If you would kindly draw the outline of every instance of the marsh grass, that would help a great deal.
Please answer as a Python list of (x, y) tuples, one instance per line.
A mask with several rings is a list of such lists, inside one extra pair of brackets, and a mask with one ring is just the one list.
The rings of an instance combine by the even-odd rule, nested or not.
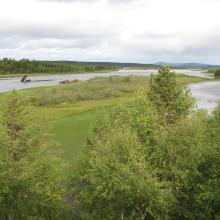
[[(114, 76), (109, 77), (100, 77), (96, 78), (86, 81), (81, 81), (70, 84), (60, 85), (45, 88), (41, 87), (28, 90), (20, 91), (34, 106), (55, 106), (60, 105), (71, 104), (83, 101), (92, 100), (99, 100), (113, 97), (118, 98), (116, 97), (126, 96), (134, 93), (141, 89), (147, 89), (149, 85), (150, 80), (150, 76), (128, 76), (124, 77)], [(182, 75), (177, 75), (177, 80), (182, 83), (185, 84), (192, 82), (200, 82), (205, 80), (197, 77), (190, 77)]]
[(80, 101), (104, 99), (112, 97), (119, 97), (124, 95), (128, 93), (132, 93), (136, 92), (139, 88), (147, 88), (149, 81), (149, 77), (118, 77), (114, 77), (104, 78), (97, 78), (86, 81), (82, 81), (77, 83), (64, 85), (60, 85), (47, 88), (40, 88), (28, 91), (23, 93), (30, 102), (35, 106), (47, 106), (58, 105), (68, 103), (75, 103)]

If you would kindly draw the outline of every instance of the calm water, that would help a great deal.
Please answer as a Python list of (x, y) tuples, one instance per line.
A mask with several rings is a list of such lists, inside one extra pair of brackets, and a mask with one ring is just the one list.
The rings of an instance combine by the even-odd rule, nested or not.
[[(56, 85), (61, 81), (69, 79), (70, 80), (76, 79), (81, 80), (88, 80), (97, 77), (119, 76), (140, 75), (147, 76), (157, 73), (157, 70), (151, 69), (153, 70), (121, 70), (116, 72), (108, 73), (101, 73), (79, 74), (52, 75), (38, 76), (30, 76), (31, 82), (29, 83), (20, 83), (20, 77), (12, 78), (0, 78), (0, 93), (16, 90), (42, 86)], [(220, 99), (220, 82), (208, 82), (204, 83), (194, 84), (189, 85), (192, 92), (192, 95), (196, 98), (198, 107), (201, 108), (205, 108), (209, 111), (216, 107)], [(174, 70), (176, 73), (199, 77), (212, 78), (211, 74), (207, 74), (203, 71), (197, 70)]]
[(220, 81), (216, 81), (212, 82), (205, 82), (196, 84), (192, 84), (189, 86), (191, 90), (193, 97), (197, 98), (196, 99), (196, 103), (198, 108), (202, 108), (208, 110), (209, 114), (220, 102)]

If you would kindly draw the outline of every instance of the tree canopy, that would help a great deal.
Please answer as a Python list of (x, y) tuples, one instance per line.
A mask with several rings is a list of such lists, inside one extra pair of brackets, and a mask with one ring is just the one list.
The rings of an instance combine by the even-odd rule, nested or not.
[(0, 219), (7, 220), (11, 219), (15, 220), (28, 219), (61, 219), (58, 217), (63, 215), (65, 185), (63, 185), (65, 181), (62, 174), (63, 164), (61, 160), (57, 157), (54, 149), (55, 143), (50, 137), (48, 132), (44, 126), (38, 126), (38, 123), (33, 123), (34, 119), (32, 118), (30, 113), (31, 111), (25, 100), (15, 93), (14, 93), (9, 96), (1, 113), (0, 136)]
[(149, 100), (150, 100), (157, 110), (162, 120), (169, 123), (173, 123), (180, 118), (188, 116), (190, 108), (192, 107), (192, 99), (190, 95), (190, 91), (184, 86), (178, 83), (177, 82), (175, 73), (170, 71), (169, 67), (163, 67), (159, 69), (159, 70), (157, 75), (151, 77), (150, 89), (148, 93)]
[[(175, 75), (166, 68), (159, 70), (159, 75), (152, 78), (150, 93), (143, 91), (139, 93), (134, 102), (127, 106), (115, 108), (114, 112), (101, 114), (89, 137), (86, 152), (73, 174), (72, 184), (73, 190), (73, 197), (81, 203), (84, 209), (85, 219), (187, 219), (220, 219), (220, 199), (219, 194), (220, 190), (219, 171), (220, 163), (219, 124), (219, 108), (211, 117), (199, 111), (189, 115), (191, 103), (188, 90), (176, 83)], [(168, 97), (163, 97), (164, 92)]]

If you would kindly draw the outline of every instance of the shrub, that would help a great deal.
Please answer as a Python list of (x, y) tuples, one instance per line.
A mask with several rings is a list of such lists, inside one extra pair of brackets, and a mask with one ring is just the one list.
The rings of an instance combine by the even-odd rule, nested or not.
[(8, 97), (8, 100), (4, 107), (1, 115), (0, 136), (0, 219), (59, 219), (64, 214), (65, 210), (64, 196), (65, 190), (64, 179), (62, 173), (62, 161), (57, 157), (53, 147), (54, 147), (54, 143), (47, 131), (43, 126), (39, 127), (33, 124), (33, 119), (30, 114), (31, 110), (24, 99), (14, 93)]
[(169, 123), (173, 123), (180, 118), (188, 116), (190, 110), (192, 106), (192, 100), (189, 89), (188, 89), (177, 82), (175, 73), (170, 71), (169, 67), (161, 67), (158, 74), (159, 75), (151, 76), (150, 89), (148, 95), (150, 101), (154, 105), (158, 112), (160, 116), (162, 121)]
[(216, 69), (218, 70), (215, 70), (215, 78), (220, 78), (220, 69)]

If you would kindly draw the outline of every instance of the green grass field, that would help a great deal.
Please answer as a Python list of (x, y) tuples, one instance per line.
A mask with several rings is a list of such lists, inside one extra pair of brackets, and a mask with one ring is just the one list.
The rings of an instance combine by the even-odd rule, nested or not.
[(65, 159), (69, 159), (70, 160), (79, 157), (82, 151), (85, 146), (89, 131), (101, 111), (109, 111), (114, 108), (117, 104), (124, 104), (132, 100), (132, 97), (125, 97), (121, 98), (110, 98), (106, 100), (101, 100), (96, 103), (94, 101), (90, 102), (80, 103), (76, 106), (73, 105), (66, 108), (59, 116), (57, 115), (53, 118), (49, 120), (49, 124), (50, 124), (53, 132), (54, 132), (58, 142), (60, 143), (59, 146), (62, 150), (63, 155)]
[[(48, 87), (41, 87), (18, 91), (18, 93), (27, 98), (28, 101), (33, 104), (33, 112), (36, 118), (43, 118), (48, 121), (52, 131), (58, 142), (64, 158), (68, 160), (73, 160), (80, 156), (86, 144), (88, 133), (92, 125), (98, 116), (100, 111), (111, 111), (117, 104), (125, 104), (131, 102), (136, 92), (140, 89), (147, 88), (149, 84), (150, 77), (136, 76), (130, 77), (120, 77), (98, 78), (92, 80), (66, 85), (60, 85)], [(185, 75), (178, 75), (177, 80), (184, 84), (200, 82), (207, 80), (202, 78), (183, 76)], [(0, 107), (7, 95), (8, 94), (0, 95)]]

